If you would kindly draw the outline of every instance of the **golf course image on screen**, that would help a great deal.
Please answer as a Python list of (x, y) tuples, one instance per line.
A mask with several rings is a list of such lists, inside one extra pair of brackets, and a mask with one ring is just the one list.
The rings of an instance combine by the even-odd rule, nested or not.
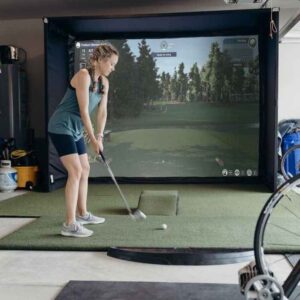
[[(116, 177), (154, 178), (253, 177), (259, 176), (260, 98), (258, 37), (254, 35), (242, 36), (188, 37), (124, 39), (109, 40), (118, 50), (120, 54), (116, 70), (109, 77), (110, 88), (108, 103), (108, 118), (105, 130), (104, 152)], [(74, 72), (87, 66), (89, 54), (102, 40), (86, 40), (74, 42), (75, 56)], [(88, 152), (91, 164), (91, 177), (107, 177), (107, 171), (97, 163), (92, 150), (88, 147)], [(92, 118), (95, 122), (95, 113)]]

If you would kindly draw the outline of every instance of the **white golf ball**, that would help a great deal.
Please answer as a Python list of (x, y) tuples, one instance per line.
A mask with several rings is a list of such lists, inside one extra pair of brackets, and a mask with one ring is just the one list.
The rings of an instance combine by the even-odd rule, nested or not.
[(161, 229), (166, 230), (167, 228), (167, 224), (162, 224), (161, 227)]

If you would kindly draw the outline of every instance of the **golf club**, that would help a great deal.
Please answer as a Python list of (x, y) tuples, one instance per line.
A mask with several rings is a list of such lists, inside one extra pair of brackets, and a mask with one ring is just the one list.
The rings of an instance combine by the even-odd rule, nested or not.
[(100, 152), (100, 155), (99, 155), (106, 166), (109, 173), (114, 183), (118, 190), (121, 197), (122, 198), (127, 209), (131, 218), (134, 220), (145, 220), (146, 218), (146, 216), (141, 210), (137, 209), (133, 212), (129, 206), (128, 202), (125, 197), (119, 186), (111, 169), (104, 156), (102, 152)]

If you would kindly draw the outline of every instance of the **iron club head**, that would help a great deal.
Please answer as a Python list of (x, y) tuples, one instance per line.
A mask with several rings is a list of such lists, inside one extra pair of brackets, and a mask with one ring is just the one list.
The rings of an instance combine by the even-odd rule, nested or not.
[(146, 219), (147, 218), (145, 214), (142, 211), (138, 209), (137, 209), (132, 213), (131, 212), (130, 216), (133, 220), (137, 221), (141, 221)]

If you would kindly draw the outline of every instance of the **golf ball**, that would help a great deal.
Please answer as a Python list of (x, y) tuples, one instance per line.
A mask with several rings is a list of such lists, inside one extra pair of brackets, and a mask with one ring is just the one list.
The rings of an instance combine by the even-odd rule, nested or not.
[(167, 224), (162, 224), (161, 227), (161, 229), (166, 230), (167, 228)]

